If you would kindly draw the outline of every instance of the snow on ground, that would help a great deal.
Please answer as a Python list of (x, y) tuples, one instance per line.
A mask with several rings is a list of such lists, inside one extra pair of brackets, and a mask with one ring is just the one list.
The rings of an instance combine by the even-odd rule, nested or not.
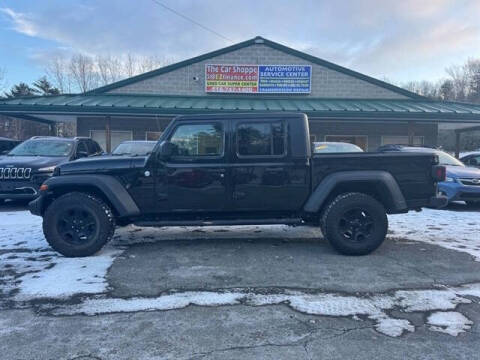
[(456, 336), (460, 333), (464, 332), (470, 329), (473, 322), (471, 321), (462, 314), (458, 312), (435, 312), (428, 317), (427, 322), (430, 326), (430, 330), (440, 332), (446, 333), (452, 336)]
[(395, 215), (389, 216), (389, 237), (394, 238), (399, 238), (428, 243), (450, 249), (467, 253), (475, 257), (476, 261), (480, 261), (480, 212), (455, 211), (445, 210), (424, 209), (420, 212), (410, 212), (407, 214)]
[[(76, 305), (53, 305), (51, 312), (59, 315), (82, 314), (90, 315), (123, 312), (178, 309), (193, 304), (204, 306), (234, 305), (240, 303), (252, 306), (260, 306), (272, 304), (285, 304), (295, 310), (314, 315), (351, 317), (356, 319), (360, 316), (372, 320), (377, 331), (389, 336), (399, 336), (406, 332), (414, 332), (415, 328), (408, 320), (395, 318), (388, 314), (390, 310), (395, 309), (405, 312), (433, 312), (427, 319), (428, 328), (455, 336), (471, 327), (471, 321), (463, 315), (454, 311), (458, 305), (472, 302), (466, 296), (480, 297), (480, 284), (472, 284), (454, 288), (438, 288), (427, 290), (399, 290), (390, 294), (370, 294), (350, 295), (331, 293), (311, 293), (286, 290), (276, 294), (259, 293), (246, 289), (224, 291), (182, 292), (167, 294), (154, 298), (142, 298), (122, 299), (107, 297), (108, 284), (106, 280), (107, 271), (114, 261), (130, 244), (162, 240), (218, 238), (294, 238), (318, 238), (321, 234), (317, 228), (307, 227), (269, 226), (193, 227), (177, 227), (157, 229), (140, 228), (133, 226), (118, 229), (114, 241), (93, 257), (72, 259), (63, 257), (52, 250), (45, 241), (41, 227), (41, 218), (31, 215), (26, 211), (0, 212), (0, 273), (0, 294), (8, 295), (16, 301), (26, 301), (41, 298), (67, 298), (80, 293), (89, 295)], [(389, 238), (424, 242), (471, 254), (476, 260), (480, 262), (480, 213), (425, 209), (423, 212), (389, 216), (390, 227)], [(45, 303), (46, 311), (51, 304)]]
[(95, 257), (70, 259), (62, 256), (51, 249), (45, 240), (43, 235), (40, 217), (34, 216), (26, 211), (0, 212), (0, 231), (2, 235), (0, 239), (0, 270), (3, 274), (0, 283), (0, 293), (7, 293), (11, 291), (18, 290), (15, 296), (15, 300), (28, 300), (36, 298), (65, 298), (78, 293), (86, 293), (95, 294), (105, 292), (108, 285), (105, 278), (108, 269), (122, 250), (108, 246)]
[[(388, 336), (397, 337), (406, 332), (414, 332), (416, 327), (407, 320), (395, 318), (386, 313), (390, 310), (395, 309), (403, 312), (434, 311), (453, 310), (460, 304), (468, 304), (473, 302), (464, 296), (480, 297), (480, 283), (457, 287), (428, 290), (402, 290), (396, 291), (392, 294), (384, 294), (356, 296), (332, 293), (318, 293), (312, 294), (299, 291), (286, 291), (276, 294), (257, 293), (251, 290), (238, 289), (221, 292), (206, 291), (173, 293), (153, 298), (132, 298), (128, 299), (96, 297), (87, 299), (77, 305), (56, 306), (50, 311), (55, 315), (74, 315), (78, 314), (93, 315), (126, 312), (148, 311), (180, 309), (190, 305), (209, 306), (218, 306), (235, 305), (241, 303), (248, 306), (260, 306), (285, 304), (295, 310), (313, 315), (344, 317), (352, 317), (365, 316), (374, 322), (374, 326), (377, 331)], [(456, 312), (435, 312), (427, 319), (431, 330), (444, 332), (450, 335), (455, 336), (471, 327), (472, 322), (463, 315)]]

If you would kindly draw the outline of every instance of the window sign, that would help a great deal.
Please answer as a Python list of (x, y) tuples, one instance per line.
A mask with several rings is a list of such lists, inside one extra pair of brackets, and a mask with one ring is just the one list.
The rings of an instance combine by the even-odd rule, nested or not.
[(310, 93), (311, 89), (311, 77), (312, 69), (310, 65), (243, 65), (207, 64), (205, 67), (205, 89), (207, 93), (306, 93)]

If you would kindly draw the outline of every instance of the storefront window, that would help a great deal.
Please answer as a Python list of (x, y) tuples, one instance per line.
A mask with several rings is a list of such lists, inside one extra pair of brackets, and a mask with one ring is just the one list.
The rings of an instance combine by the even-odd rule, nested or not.
[[(112, 150), (118, 146), (121, 142), (125, 141), (132, 140), (133, 136), (131, 131), (111, 131), (111, 148)], [(90, 137), (98, 143), (102, 148), (106, 150), (106, 136), (104, 130), (90, 130)]]
[[(382, 136), (382, 145), (409, 145), (409, 137), (407, 136)], [(424, 143), (424, 137), (422, 136), (414, 136), (413, 139), (413, 146), (422, 146)]]

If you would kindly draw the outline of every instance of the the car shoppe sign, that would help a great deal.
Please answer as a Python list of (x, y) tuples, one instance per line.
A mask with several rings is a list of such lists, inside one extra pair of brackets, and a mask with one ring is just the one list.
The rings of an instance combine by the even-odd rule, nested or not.
[(312, 69), (310, 65), (236, 65), (214, 64), (207, 64), (205, 67), (205, 89), (207, 93), (310, 93), (311, 89), (311, 77)]

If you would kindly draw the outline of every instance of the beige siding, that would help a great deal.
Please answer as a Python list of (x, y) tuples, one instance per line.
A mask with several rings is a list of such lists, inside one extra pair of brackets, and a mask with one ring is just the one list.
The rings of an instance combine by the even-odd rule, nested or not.
[[(163, 74), (109, 91), (112, 93), (172, 95), (191, 95), (196, 96), (205, 95), (205, 85), (204, 80), (205, 64), (221, 63), (219, 64), (265, 64), (280, 65), (291, 64), (312, 65), (312, 89), (311, 94), (301, 96), (332, 98), (358, 98), (381, 99), (402, 99), (406, 97), (395, 92), (356, 78), (304, 60), (294, 56), (261, 44), (257, 44), (234, 51)], [(197, 82), (194, 78), (198, 78)]]

